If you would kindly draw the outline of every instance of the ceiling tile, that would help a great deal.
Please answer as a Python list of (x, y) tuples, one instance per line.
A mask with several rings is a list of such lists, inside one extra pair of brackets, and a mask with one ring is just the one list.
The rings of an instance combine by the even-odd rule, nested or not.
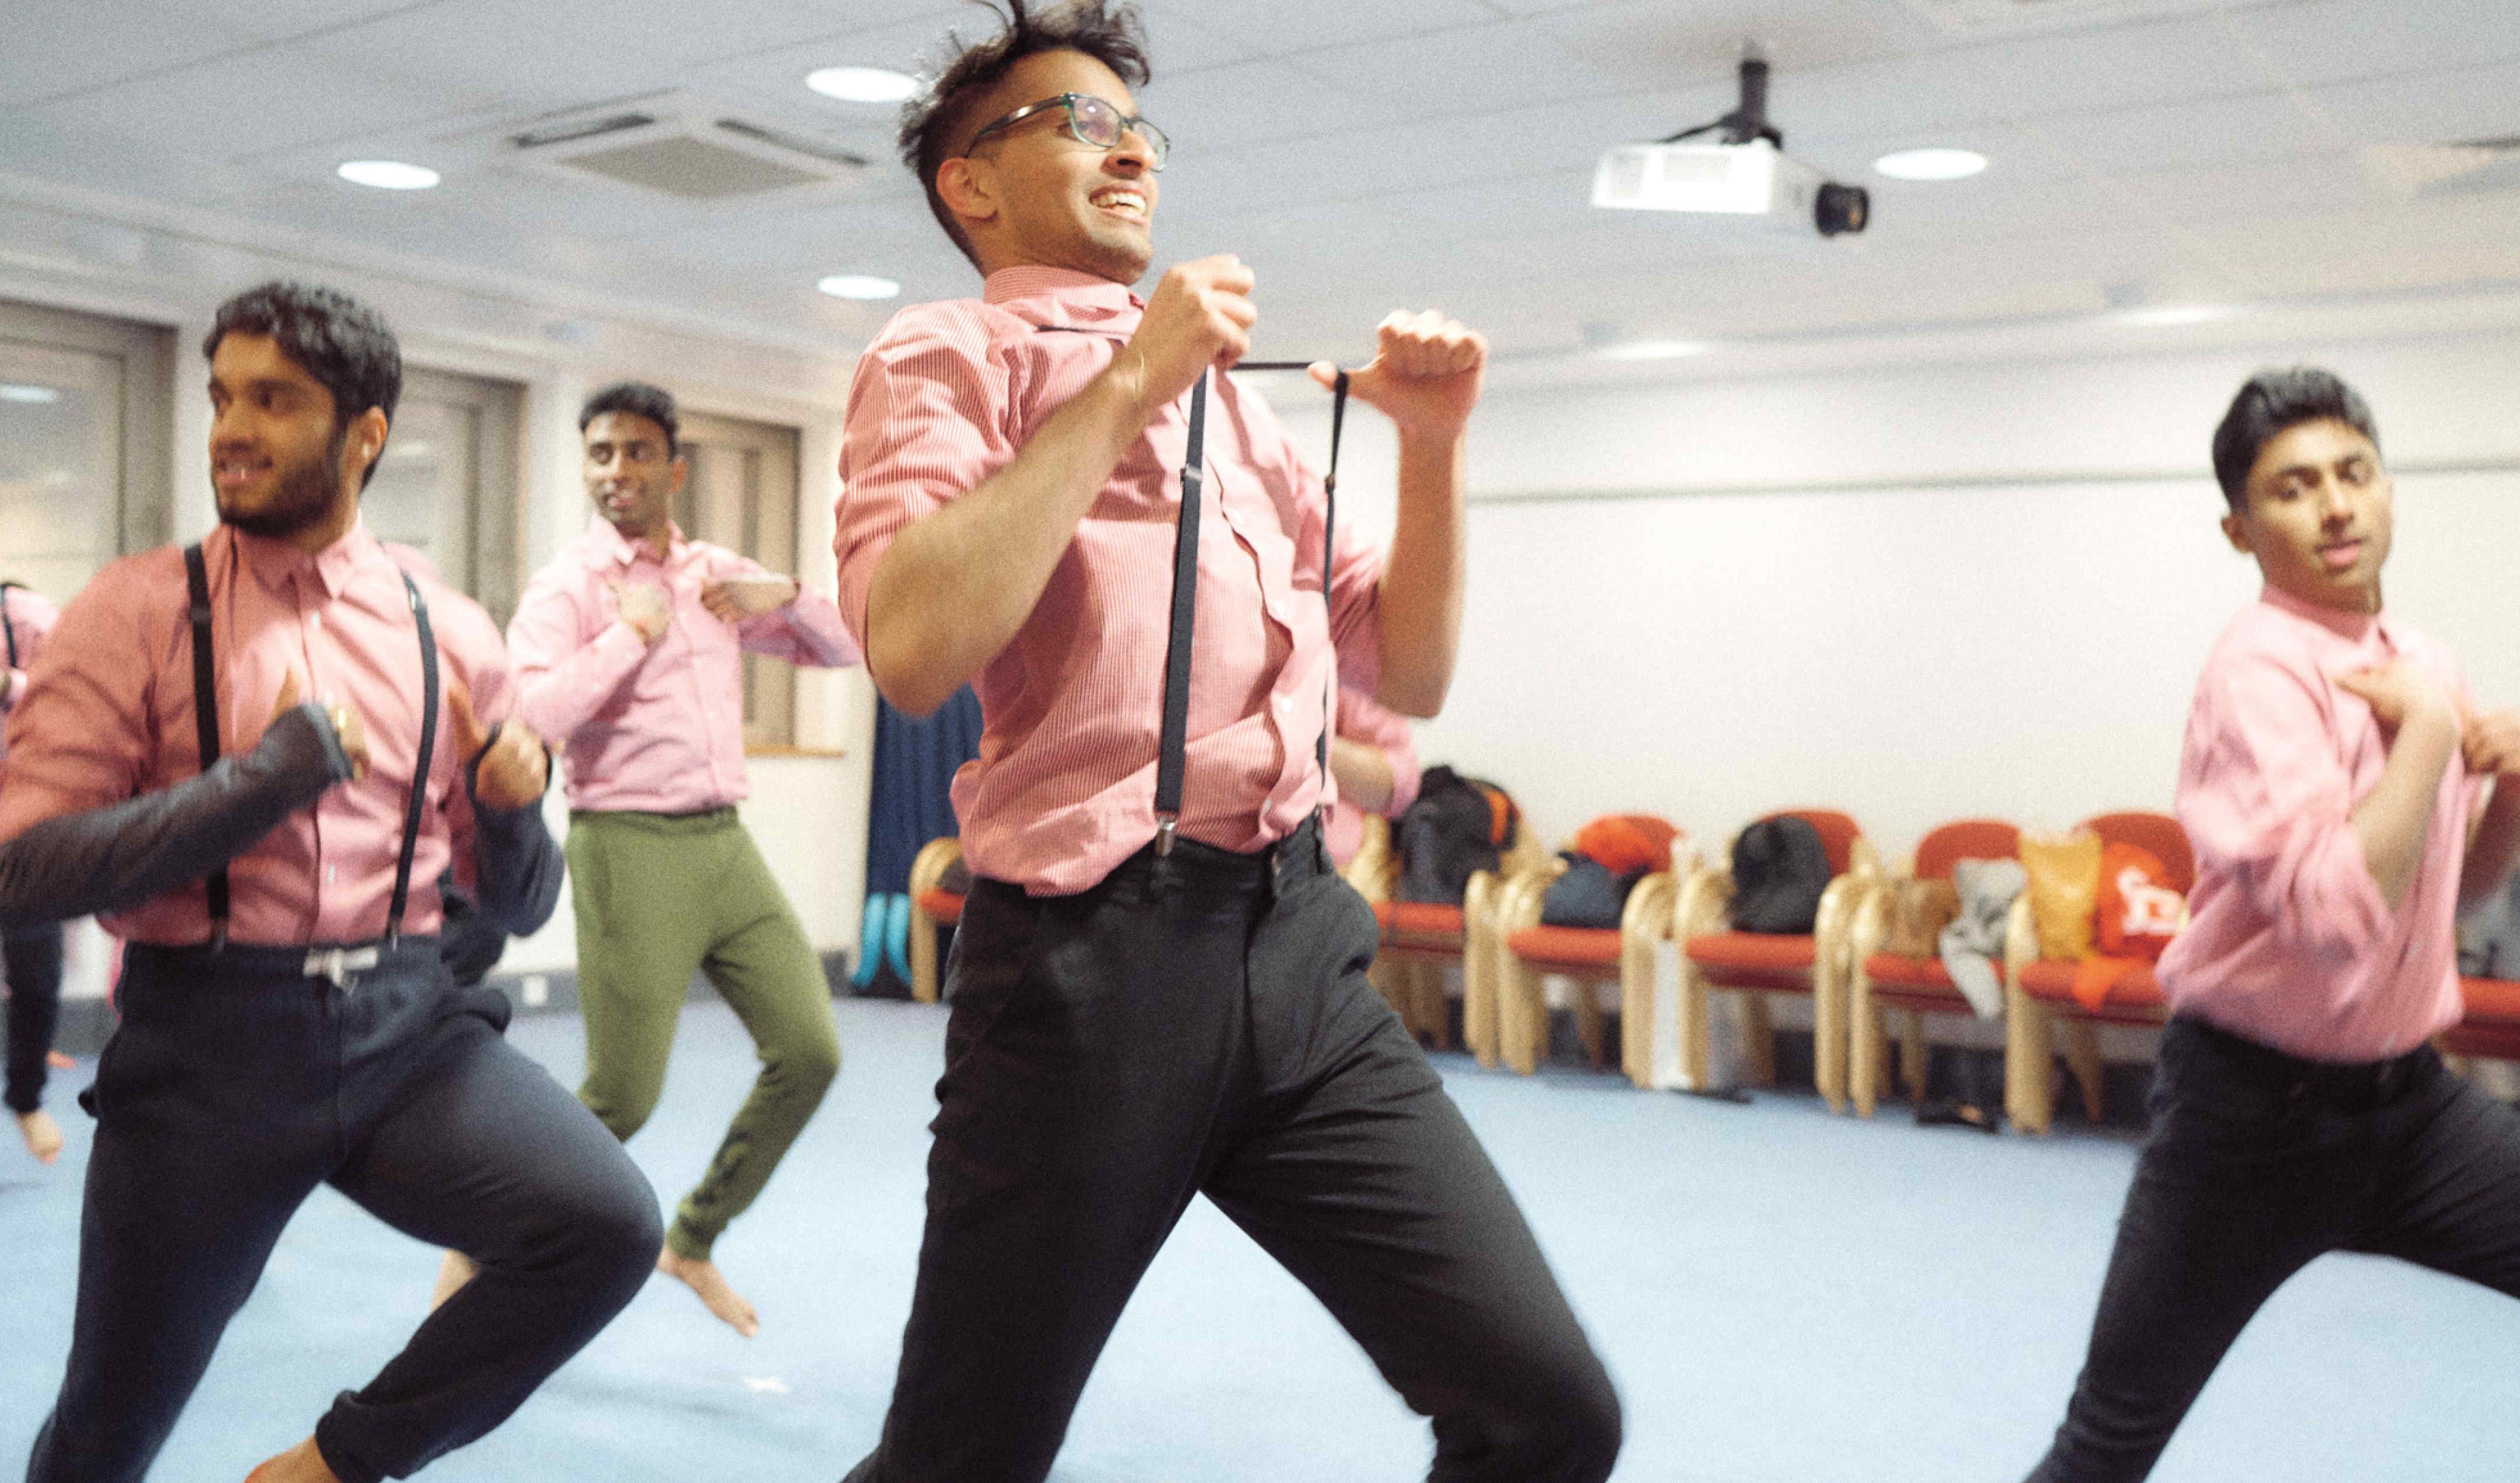
[(1141, 111), (1162, 126), (1177, 144), (1188, 150), (1220, 150), (1270, 140), (1324, 135), (1356, 138), (1360, 129), (1384, 125), (1408, 115), (1404, 104), (1387, 96), (1357, 93), (1289, 64), (1270, 60), (1175, 75), (1160, 72), (1140, 94)]
[(146, 5), (101, 5), (92, 0), (9, 0), (6, 45), (0, 47), (0, 110), (17, 108), (203, 61), (256, 44), (255, 34), (234, 22), (182, 17)]
[(480, 83), (424, 88), (292, 45), (237, 53), (201, 63), (161, 76), (88, 91), (31, 111), (56, 124), (117, 136), (140, 148), (181, 157), (236, 159), (372, 129), (465, 112), (498, 101), (485, 76)]
[(2118, 112), (2053, 116), (2023, 126), (2052, 147), (2111, 175), (2206, 166), (2333, 152), (2343, 142), (2295, 105), (2288, 93), (2264, 93), (2246, 97), (2166, 105)]
[(2307, 91), (2309, 105), (2360, 142), (2368, 145), (2441, 144), (2472, 139), (2520, 135), (2520, 64), (2502, 64), (2428, 71), (2420, 75), (2321, 86)]
[(2520, 59), (2520, 7), (2509, 0), (2312, 0), (2301, 3), (2236, 13), (2227, 21), (2293, 81), (2316, 84)]
[(1850, 0), (1802, 0), (1801, 4), (1779, 5), (1771, 0), (1701, 0), (1682, 8), (1659, 0), (1646, 0), (1553, 13), (1532, 22), (1533, 29), (1555, 40), (1567, 53), (1627, 88), (1663, 88), (1734, 79), (1746, 41), (1778, 67), (1804, 70), (1906, 55), (1934, 39), (1930, 28), (1911, 14), (1902, 24), (1898, 14)]
[[(1479, 0), (1377, 0), (1369, 7), (1350, 0), (1270, 0), (1265, 6), (1245, 0), (1145, 0), (1144, 8), (1154, 43), (1166, 42), (1165, 22), (1179, 21), (1231, 40), (1258, 55), (1279, 56), (1494, 22), (1498, 14)], [(1159, 66), (1180, 66), (1159, 55), (1155, 59)]]
[(1634, 89), (1598, 67), (1582, 63), (1532, 24), (1516, 22), (1431, 33), (1404, 39), (1361, 43), (1302, 55), (1295, 64), (1356, 94), (1387, 102), (1411, 117), (1429, 118), (1488, 111), (1500, 102), (1552, 103), (1600, 97)]

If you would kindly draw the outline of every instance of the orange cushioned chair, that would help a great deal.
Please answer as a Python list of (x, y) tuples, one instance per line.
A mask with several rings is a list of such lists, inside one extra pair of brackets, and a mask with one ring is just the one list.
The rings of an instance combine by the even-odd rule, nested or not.
[(1852, 818), (1839, 811), (1798, 809), (1768, 816), (1800, 818), (1814, 827), (1826, 851), (1832, 876), (1811, 935), (1731, 932), (1727, 912), (1734, 890), (1729, 843), (1721, 863), (1693, 870), (1679, 893), (1672, 931), (1682, 944), (1680, 1053), (1689, 1086), (1704, 1089), (1709, 1081), (1708, 1046), (1711, 994), (1717, 990), (1750, 993), (1750, 1050), (1755, 1074), (1764, 1083), (1774, 1083), (1774, 1044), (1767, 996), (1776, 993), (1811, 994), (1815, 1009), (1815, 1084), (1832, 1109), (1843, 1110), (1846, 1093), (1845, 953), (1854, 911), (1880, 875), (1877, 853)]
[[(2068, 1030), (2067, 1059), (2082, 1089), (2086, 1114), (2096, 1124), (2102, 1115), (2101, 1068), (2095, 1027), (2102, 1024), (2157, 1026), (2168, 1019), (2167, 998), (2150, 964), (2138, 964), (2118, 980), (2098, 1010), (2088, 1009), (2072, 996), (2077, 965), (2040, 959), (2029, 892), (2025, 891), (2010, 920), (2006, 952), (2007, 1004), (2006, 1112), (2017, 1128), (2032, 1133), (2047, 1133), (2053, 1116), (2055, 1095), (2053, 1024), (2061, 1020)], [(2104, 844), (2138, 845), (2159, 859), (2182, 897), (2194, 886), (2192, 847), (2175, 818), (2154, 812), (2123, 812), (2094, 816), (2077, 827), (2098, 835)]]
[(947, 869), (962, 856), (959, 838), (943, 837), (929, 841), (915, 858), (907, 882), (911, 917), (908, 936), (913, 997), (919, 1003), (936, 1003), (939, 997), (938, 927), (958, 924), (966, 898), (942, 887), (940, 882)]
[(2464, 1057), (2520, 1061), (2520, 981), (2471, 977), (2460, 980), (2466, 1009), (2462, 1022), (2439, 1038), (2440, 1049), (2446, 1054)]
[[(1547, 889), (1569, 868), (1566, 859), (1554, 855), (1509, 876), (1497, 895), (1495, 966), (1490, 981), (1494, 988), (1495, 1055), (1480, 1056), (1487, 1065), (1500, 1058), (1513, 1071), (1531, 1075), (1548, 1054), (1549, 1017), (1544, 979), (1552, 975), (1574, 979), (1579, 1029), (1589, 1061), (1598, 1068), (1607, 1063), (1606, 1024), (1594, 986), (1612, 980), (1622, 985), (1623, 1049), (1644, 1038), (1640, 1028), (1650, 1021), (1655, 946), (1667, 936), (1681, 870), (1691, 860), (1686, 831), (1674, 830), (1668, 867), (1645, 875), (1631, 888), (1617, 929), (1546, 925), (1539, 920)], [(1626, 1069), (1636, 1077), (1634, 1054), (1622, 1054)]]
[(1495, 996), (1488, 982), (1493, 969), (1493, 939), (1496, 898), (1505, 878), (1538, 862), (1539, 845), (1526, 825), (1518, 818), (1498, 871), (1473, 873), (1461, 904), (1406, 902), (1392, 899), (1402, 866), (1386, 821), (1369, 814), (1363, 845), (1342, 875), (1372, 906), (1382, 932), (1372, 979), (1415, 1036), (1440, 1049), (1450, 1047), (1450, 1014), (1442, 977), (1446, 965), (1460, 964), (1463, 979), (1464, 1039), (1484, 1064), (1495, 1064)]
[(1906, 1011), (1902, 1039), (1901, 1072), (1912, 1098), (1921, 1100), (1925, 1073), (1925, 1043), (1921, 1021), (1926, 1013), (1974, 1015), (1974, 1009), (1959, 991), (1939, 957), (1910, 958), (1879, 951), (1889, 929), (1889, 907), (1899, 879), (1951, 879), (1955, 864), (1961, 859), (2016, 859), (2019, 851), (2019, 828), (1997, 820), (1968, 820), (1942, 825), (1923, 837), (1911, 870), (1884, 880), (1867, 894), (1853, 921), (1849, 956), (1850, 1093), (1858, 1115), (1871, 1117), (1886, 1077), (1886, 1010)]

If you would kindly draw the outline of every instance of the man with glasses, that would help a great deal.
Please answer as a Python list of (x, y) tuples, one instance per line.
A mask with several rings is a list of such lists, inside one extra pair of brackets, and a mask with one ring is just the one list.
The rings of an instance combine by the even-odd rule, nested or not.
[(1315, 1292), (1434, 1430), (1440, 1479), (1588, 1483), (1607, 1476), (1620, 1444), (1619, 1401), (1511, 1197), (1416, 1045), (1365, 977), (1378, 939), (1371, 910), (1329, 871), (1321, 831), (1329, 690), (1342, 680), (1407, 714), (1432, 715), (1450, 684), (1462, 591), (1462, 432), (1481, 386), (1484, 340), (1440, 315), (1393, 315), (1365, 370), (1311, 369), (1392, 418), (1399, 430), (1398, 519), (1388, 559), (1334, 529), (1328, 494), (1261, 400), (1221, 374), (1243, 357), (1255, 319), (1252, 271), (1229, 256), (1178, 265), (1141, 301), (1165, 137), (1139, 117), (1128, 86), (1148, 74), (1133, 9), (1086, 0), (1036, 16), (1019, 3), (998, 36), (960, 50), (905, 113), (900, 142), (945, 230), (985, 276), (982, 297), (906, 309), (860, 359), (843, 437), (837, 538), (842, 607), (886, 697), (919, 714), (973, 682), (985, 716), (981, 752), (954, 786), (966, 856), (975, 876), (946, 979), (953, 1006), (929, 1169), (928, 1219), (893, 1405), (857, 1481), (1044, 1478), (1094, 1363), (1134, 1287), (1193, 1195), (1203, 1192)]

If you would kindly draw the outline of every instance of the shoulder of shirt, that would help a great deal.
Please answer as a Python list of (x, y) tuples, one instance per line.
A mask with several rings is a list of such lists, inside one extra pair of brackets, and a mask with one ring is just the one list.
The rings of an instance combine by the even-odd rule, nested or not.
[(93, 615), (98, 609), (131, 619), (161, 614), (172, 622), (185, 620), (189, 610), (188, 583), (182, 547), (170, 544), (115, 560), (105, 566), (65, 606), (65, 611)]
[(997, 341), (1036, 335), (1039, 327), (1009, 310), (979, 298), (962, 298), (911, 305), (897, 312), (863, 352), (866, 358), (887, 364), (943, 347), (978, 353)]
[(2309, 642), (2308, 621), (2265, 602), (2253, 602), (2231, 617), (2212, 648), (2200, 681), (2200, 689), (2223, 689), (2246, 673), (2279, 672), (2312, 689), (2322, 674), (2321, 662)]
[(504, 656), (504, 640), (495, 622), (477, 601), (445, 583), (433, 570), (404, 567), (428, 605), (432, 628), (442, 647), (459, 650), (471, 656), (484, 652), (495, 656)]

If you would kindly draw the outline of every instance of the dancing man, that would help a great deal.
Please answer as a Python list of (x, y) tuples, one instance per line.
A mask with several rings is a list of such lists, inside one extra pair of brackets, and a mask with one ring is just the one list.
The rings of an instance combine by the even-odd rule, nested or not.
[(2231, 1342), (2274, 1290), (2317, 1256), (2338, 1250), (2399, 1257), (2520, 1296), (2520, 1115), (2449, 1072), (2428, 1042), (2462, 1018), (2452, 921), (2460, 905), (2495, 893), (2520, 848), (2520, 713), (2476, 714), (2449, 652), (2383, 610), (2381, 573), (2393, 540), (2393, 492), (2368, 406), (2329, 372), (2300, 369), (2263, 372), (2240, 388), (2212, 441), (2228, 543), (2254, 558), (2266, 582), (2260, 599), (2231, 621), (2208, 657), (2188, 717), (2176, 806), (2198, 858), (2190, 925), (2162, 956), (2158, 973), (2172, 1005), (2152, 1096), (2153, 1123), (2121, 1218), (2084, 1370), (2037, 1483), (2123, 1483), (2145, 1476)]
[(1176, 265), (1142, 301), (1166, 143), (1129, 92), (1148, 74), (1133, 8), (1087, 0), (1036, 15), (1019, 2), (998, 35), (959, 51), (905, 112), (901, 142), (939, 222), (983, 275), (982, 296), (904, 310), (861, 357), (844, 432), (837, 540), (843, 608), (884, 695), (914, 715), (975, 684), (985, 740), (953, 790), (973, 883), (947, 974), (952, 1007), (928, 1175), (928, 1218), (891, 1411), (856, 1480), (1040, 1480), (1121, 1308), (1192, 1196), (1202, 1192), (1312, 1289), (1433, 1429), (1439, 1479), (1587, 1483), (1607, 1475), (1621, 1440), (1619, 1402), (1514, 1201), (1418, 1049), (1365, 976), (1378, 938), (1371, 910), (1329, 871), (1320, 824), (1330, 688), (1343, 679), (1407, 714), (1432, 715), (1449, 686), (1462, 603), (1462, 432), (1481, 386), (1485, 341), (1438, 314), (1394, 315), (1379, 328), (1377, 357), (1348, 383), (1399, 428), (1398, 517), (1388, 560), (1343, 534), (1328, 562), (1330, 503), (1263, 401), (1228, 378), (1256, 322), (1253, 272), (1230, 256)]
[(669, 513), (689, 474), (673, 397), (653, 385), (623, 383), (597, 392), (580, 411), (584, 482), (597, 518), (530, 583), (509, 630), (525, 721), (561, 742), (571, 817), (567, 847), (589, 1058), (580, 1099), (623, 1141), (643, 1126), (659, 1098), (681, 1007), (694, 972), (703, 972), (754, 1039), (762, 1069), (701, 1181), (680, 1205), (655, 1265), (688, 1284), (712, 1313), (749, 1337), (759, 1329), (754, 1307), (733, 1289), (712, 1260), (714, 1240), (754, 1200), (836, 1076), (839, 1053), (827, 977), (795, 915), (736, 812), (746, 794), (742, 653), (749, 652), (821, 667), (854, 664), (858, 654), (832, 601), (731, 551), (684, 536)]
[(197, 547), (130, 557), (105, 569), (69, 607), (10, 723), (9, 784), (0, 801), (0, 924), (12, 929), (96, 911), (129, 943), (117, 998), (122, 1020), (96, 1076), (74, 1326), (66, 1380), (32, 1452), (28, 1483), (122, 1483), (143, 1478), (294, 1210), (324, 1182), (407, 1235), (479, 1255), (481, 1276), (429, 1318), (365, 1389), (341, 1393), (305, 1441), (257, 1467), (248, 1483), (365, 1483), (405, 1475), (495, 1427), (635, 1295), (652, 1264), (660, 1227), (652, 1191), (603, 1125), (502, 1037), (508, 1006), (494, 991), (458, 992), (439, 959), (437, 878), (451, 866), (506, 928), (530, 931), (557, 905), (559, 854), (539, 819), (547, 753), (512, 713), (513, 687), (497, 627), (475, 603), (396, 563), (360, 520), (360, 493), (385, 443), (402, 378), (397, 342), (377, 313), (330, 290), (272, 283), (222, 304), (204, 345), (212, 412), (208, 452), (221, 525)]

